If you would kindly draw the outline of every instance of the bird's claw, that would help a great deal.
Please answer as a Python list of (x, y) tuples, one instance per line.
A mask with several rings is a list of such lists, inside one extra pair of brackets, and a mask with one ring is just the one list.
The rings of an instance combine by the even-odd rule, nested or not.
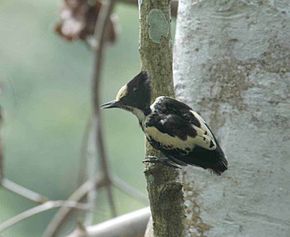
[(180, 169), (181, 168), (177, 165), (176, 165), (171, 161), (167, 158), (162, 157), (160, 158), (153, 156), (147, 156), (143, 161), (143, 163), (160, 163), (166, 166)]
[(160, 161), (160, 159), (154, 156), (146, 156), (146, 158), (141, 162), (146, 163), (159, 163)]

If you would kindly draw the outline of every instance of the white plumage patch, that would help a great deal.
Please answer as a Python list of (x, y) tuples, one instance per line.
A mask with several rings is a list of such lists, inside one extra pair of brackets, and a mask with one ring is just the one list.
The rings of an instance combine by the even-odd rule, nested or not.
[(187, 136), (186, 140), (183, 140), (177, 136), (171, 136), (167, 133), (163, 133), (160, 131), (155, 127), (145, 127), (145, 132), (146, 136), (148, 134), (150, 139), (151, 138), (165, 146), (175, 148), (181, 149), (186, 151), (186, 150), (190, 151), (191, 150), (197, 145), (204, 148), (209, 150), (213, 150), (216, 149), (216, 144), (213, 139), (206, 135), (204, 135), (204, 133), (201, 129), (194, 126), (193, 127), (197, 129), (197, 134), (195, 137)]
[(123, 85), (125, 86), (121, 87), (116, 96), (116, 100), (118, 101), (123, 97), (127, 95), (128, 93), (127, 85)]
[[(192, 113), (199, 122), (200, 124), (200, 128), (193, 125), (193, 128), (196, 130), (198, 139), (197, 140), (198, 143), (196, 144), (202, 147), (207, 149), (212, 150), (216, 149), (216, 143), (213, 135), (206, 124), (205, 120), (197, 113), (196, 112), (191, 110), (190, 112)], [(211, 145), (212, 144), (214, 145)]]
[(163, 133), (156, 128), (157, 127), (145, 127), (144, 133), (148, 136), (149, 134), (149, 138), (151, 138), (163, 145), (169, 147), (177, 148), (179, 149), (186, 150), (186, 148), (193, 149), (195, 145), (195, 141), (194, 143), (195, 138), (188, 136), (186, 140), (183, 140), (176, 136), (170, 136), (169, 134)]
[(162, 100), (163, 98), (164, 100), (165, 96), (161, 96), (157, 97), (153, 103), (152, 103), (150, 107), (152, 111), (153, 114), (155, 112), (155, 108), (156, 104), (160, 103)]

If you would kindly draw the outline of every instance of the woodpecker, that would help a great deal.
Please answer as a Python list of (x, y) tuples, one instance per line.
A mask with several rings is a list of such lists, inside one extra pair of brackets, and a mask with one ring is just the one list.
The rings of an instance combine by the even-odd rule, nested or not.
[(119, 90), (114, 101), (103, 104), (101, 107), (105, 109), (114, 108), (119, 108), (131, 112), (138, 118), (139, 124), (143, 131), (149, 143), (156, 149), (162, 152), (166, 156), (162, 158), (150, 157), (144, 161), (156, 163), (160, 162), (166, 165), (179, 168), (182, 166), (191, 165), (210, 170), (219, 175), (227, 169), (228, 164), (223, 151), (214, 135), (205, 121), (198, 113), (194, 111), (187, 105), (175, 99), (165, 96), (157, 97), (155, 101), (151, 104), (151, 85), (149, 76), (146, 71), (142, 71)]

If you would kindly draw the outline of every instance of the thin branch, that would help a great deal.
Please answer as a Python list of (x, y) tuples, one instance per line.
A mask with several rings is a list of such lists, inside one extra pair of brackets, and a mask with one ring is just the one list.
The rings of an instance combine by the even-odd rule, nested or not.
[(87, 152), (89, 140), (89, 135), (91, 130), (92, 124), (92, 120), (91, 116), (90, 116), (87, 122), (84, 130), (82, 139), (81, 144), (80, 154), (79, 171), (78, 178), (78, 182), (77, 184), (79, 185), (85, 181), (88, 177), (85, 177), (86, 161)]
[(103, 172), (104, 178), (108, 183), (107, 187), (108, 198), (110, 205), (111, 211), (113, 216), (116, 216), (116, 210), (115, 205), (113, 199), (111, 181), (110, 174), (107, 161), (107, 156), (104, 143), (103, 136), (102, 126), (101, 122), (100, 101), (100, 85), (101, 69), (103, 61), (103, 55), (105, 44), (106, 31), (109, 20), (115, 4), (115, 0), (108, 0), (104, 2), (100, 11), (95, 30), (94, 38), (95, 38), (97, 44), (96, 45), (94, 55), (94, 68), (92, 78), (92, 106), (94, 118), (96, 122), (95, 134), (96, 138), (96, 146), (98, 150), (100, 164), (100, 168)]
[(73, 232), (66, 236), (67, 237), (87, 237), (87, 233), (86, 229), (84, 225), (80, 223), (78, 223), (77, 226)]
[[(106, 25), (109, 19), (114, 6), (114, 1), (108, 1), (102, 8), (96, 25), (94, 37), (96, 41), (93, 49), (95, 50), (94, 59), (94, 69), (92, 79), (93, 89), (92, 93), (93, 105), (93, 111), (94, 117), (96, 121), (96, 128), (94, 129), (96, 133), (96, 145), (99, 149), (100, 159), (100, 179), (104, 186), (107, 186), (108, 198), (110, 204), (111, 210), (113, 215), (116, 215), (115, 205), (114, 205), (111, 185), (112, 185), (111, 175), (110, 175), (107, 162), (107, 156), (105, 152), (104, 144), (100, 122), (99, 96), (100, 92), (99, 88), (100, 76), (100, 71), (102, 63), (104, 44), (105, 41)], [(48, 226), (43, 236), (48, 237), (55, 236), (61, 225), (63, 224), (71, 210), (68, 208), (61, 208), (54, 218)], [(115, 186), (132, 196), (138, 197), (138, 199), (145, 201), (144, 196), (135, 190), (124, 182), (121, 182), (115, 179)], [(77, 200), (81, 200), (78, 198), (84, 198), (87, 194), (88, 190), (92, 189), (93, 186), (89, 187), (85, 185), (83, 186), (89, 189), (83, 190), (80, 196), (73, 194), (68, 200), (75, 200), (75, 197), (78, 196)], [(88, 145), (87, 138), (89, 133), (89, 129), (87, 129), (84, 136), (84, 144)], [(94, 200), (90, 200), (91, 204)]]
[[(72, 208), (66, 207), (61, 207), (49, 224), (46, 229), (43, 235), (43, 237), (51, 237), (56, 236), (60, 228), (67, 218), (72, 210)], [(68, 201), (73, 201), (78, 202), (84, 198), (92, 187), (92, 186), (96, 186), (98, 189), (102, 187), (106, 186), (106, 182), (103, 181), (100, 176), (96, 176), (95, 180), (88, 180), (84, 183), (73, 193), (71, 195), (68, 199)], [(140, 201), (147, 204), (148, 202), (146, 196), (126, 183), (126, 182), (120, 179), (119, 177), (113, 176), (113, 185), (117, 188)]]
[(40, 194), (30, 190), (10, 180), (6, 178), (2, 178), (1, 185), (1, 186), (7, 190), (25, 198), (29, 200), (33, 201), (37, 203), (43, 203), (49, 200), (48, 198)]
[(139, 201), (145, 204), (148, 204), (148, 200), (147, 196), (143, 194), (143, 193), (131, 186), (123, 180), (120, 178), (116, 176), (113, 176), (113, 184), (116, 188), (130, 196)]
[(7, 220), (0, 224), (0, 233), (14, 225), (21, 221), (40, 213), (54, 208), (63, 207), (68, 207), (77, 209), (88, 210), (88, 206), (85, 204), (75, 202), (71, 201), (66, 201), (58, 200), (56, 201), (49, 201), (45, 203), (32, 208), (25, 211)]
[[(48, 198), (42, 195), (28, 189), (6, 178), (4, 178), (4, 156), (1, 138), (0, 136), (0, 188), (1, 186), (7, 190), (25, 198), (29, 200), (33, 201), (37, 203), (43, 203), (47, 201), (49, 199)], [(0, 128), (1, 128), (3, 120), (2, 109), (0, 106)]]
[[(91, 126), (91, 129), (89, 133), (89, 135), (87, 147), (86, 162), (87, 160), (87, 175), (89, 179), (96, 176), (97, 172), (97, 168), (96, 149), (96, 145), (95, 147), (96, 142), (95, 140), (96, 138), (95, 131), (96, 133), (95, 122), (93, 119)], [(87, 194), (87, 202), (90, 207), (91, 210), (94, 210), (96, 205), (97, 193), (98, 193), (97, 186), (95, 185), (91, 187), (91, 188)], [(84, 225), (92, 225), (94, 216), (92, 212), (88, 212), (86, 215), (85, 221)]]
[[(55, 215), (47, 227), (43, 234), (43, 237), (51, 237), (56, 236), (60, 229), (60, 228), (67, 218), (72, 210), (72, 208), (68, 207), (61, 207), (57, 213)], [(99, 176), (97, 176), (92, 180), (88, 180), (84, 183), (76, 190), (74, 191), (68, 199), (68, 201), (73, 201), (78, 202), (84, 198), (91, 189), (95, 186), (100, 187), (104, 186), (104, 184)]]
[(117, 213), (115, 203), (113, 197), (113, 193), (112, 186), (110, 183), (106, 188), (107, 193), (108, 197), (108, 201), (111, 211), (111, 215), (112, 217), (116, 217), (117, 215)]
[[(72, 208), (66, 207), (61, 207), (49, 224), (46, 229), (43, 235), (43, 237), (51, 237), (56, 236), (61, 226), (65, 221), (69, 215), (72, 210)], [(68, 199), (68, 201), (73, 201), (78, 202), (84, 198), (87, 194), (91, 188), (92, 186), (96, 186), (98, 189), (106, 186), (106, 181), (102, 180), (100, 176), (96, 176), (94, 180), (88, 180), (84, 183), (73, 193), (71, 195)], [(126, 182), (120, 179), (119, 177), (113, 176), (113, 185), (117, 188), (140, 201), (147, 204), (148, 202), (146, 196), (126, 183)]]

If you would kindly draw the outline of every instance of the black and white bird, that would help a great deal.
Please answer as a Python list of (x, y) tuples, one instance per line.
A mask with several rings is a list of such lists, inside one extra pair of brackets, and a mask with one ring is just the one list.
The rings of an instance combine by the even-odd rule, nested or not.
[(169, 97), (163, 96), (158, 97), (151, 105), (151, 88), (150, 79), (147, 73), (142, 71), (119, 90), (115, 100), (102, 105), (102, 108), (119, 108), (133, 113), (138, 119), (141, 127), (149, 143), (156, 149), (161, 151), (165, 157), (161, 158), (151, 157), (145, 160), (148, 162), (160, 162), (170, 166), (177, 167), (191, 165), (200, 167), (211, 170), (215, 173), (219, 175), (227, 169), (228, 164), (224, 154), (217, 140), (207, 124), (201, 116), (187, 105), (179, 101)]

